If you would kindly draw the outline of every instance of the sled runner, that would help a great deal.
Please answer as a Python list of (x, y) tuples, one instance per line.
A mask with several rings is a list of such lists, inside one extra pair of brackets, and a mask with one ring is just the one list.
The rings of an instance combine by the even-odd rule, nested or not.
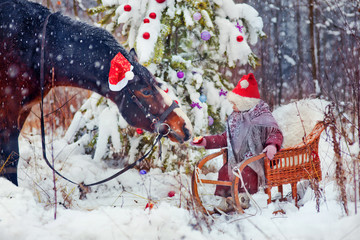
[[(267, 159), (265, 152), (259, 155), (248, 159), (242, 162), (237, 171), (239, 173), (250, 163), (264, 158), (266, 186), (265, 192), (268, 194), (267, 204), (271, 203), (271, 188), (277, 186), (283, 200), (283, 184), (291, 184), (292, 192), (292, 197), (295, 201), (295, 204), (298, 208), (297, 183), (301, 180), (311, 180), (320, 181), (322, 173), (321, 172), (320, 160), (318, 154), (318, 147), (321, 133), (325, 128), (324, 122), (318, 122), (310, 134), (305, 137), (302, 142), (294, 146), (282, 149), (276, 154), (272, 160)], [(201, 178), (202, 170), (205, 164), (211, 160), (222, 155), (224, 165), (227, 160), (227, 149), (221, 149), (220, 151), (207, 156), (198, 162), (193, 172), (192, 181), (192, 192), (197, 205), (204, 213), (212, 214), (213, 211), (206, 209), (203, 203), (203, 198), (204, 196), (199, 189), (204, 184), (209, 184), (227, 186), (231, 187), (232, 196), (237, 212), (244, 213), (244, 212), (240, 205), (238, 194), (238, 187), (241, 182), (239, 178), (239, 174), (235, 174), (233, 181), (220, 181)], [(207, 194), (213, 196), (213, 192)]]

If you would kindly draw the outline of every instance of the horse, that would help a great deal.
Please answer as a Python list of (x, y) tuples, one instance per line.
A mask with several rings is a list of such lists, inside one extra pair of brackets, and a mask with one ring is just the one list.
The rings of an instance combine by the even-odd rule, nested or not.
[[(17, 167), (19, 159), (19, 152), (18, 137), (32, 106), (39, 103), (52, 87), (61, 86), (69, 86), (81, 88), (93, 91), (113, 101), (118, 107), (120, 112), (129, 125), (152, 132), (160, 132), (167, 136), (170, 140), (181, 144), (190, 139), (192, 132), (191, 122), (186, 115), (170, 97), (164, 91), (149, 70), (138, 62), (135, 50), (126, 51), (108, 31), (80, 21), (76, 21), (59, 13), (53, 13), (47, 8), (37, 3), (21, 0), (0, 0), (0, 113), (0, 174), (18, 186), (17, 175)], [(115, 84), (110, 83), (109, 78), (118, 77), (125, 71), (125, 80)], [(113, 63), (119, 55), (124, 65)], [(121, 89), (117, 87), (121, 83)]]

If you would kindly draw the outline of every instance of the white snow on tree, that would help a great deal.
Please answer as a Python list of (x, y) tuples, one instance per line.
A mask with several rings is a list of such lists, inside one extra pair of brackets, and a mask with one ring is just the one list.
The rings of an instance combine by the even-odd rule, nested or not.
[[(236, 4), (231, 0), (198, 1), (186, 0), (102, 0), (99, 6), (88, 10), (92, 14), (96, 14), (102, 18), (100, 24), (110, 32), (121, 31), (124, 46), (129, 49), (134, 48), (138, 54), (139, 62), (149, 69), (163, 85), (163, 89), (174, 99), (187, 114), (192, 122), (195, 135), (203, 135), (211, 133), (221, 133), (224, 129), (224, 123), (227, 116), (232, 110), (232, 106), (226, 99), (225, 94), (235, 86), (230, 82), (231, 72), (227, 70), (236, 66), (249, 64), (254, 68), (257, 64), (257, 58), (251, 49), (251, 45), (257, 44), (258, 38), (265, 35), (262, 31), (263, 23), (256, 10), (247, 4)], [(199, 159), (187, 159), (190, 150), (199, 152), (199, 157), (204, 152), (178, 145), (167, 140), (163, 142), (163, 158), (165, 162), (165, 168), (177, 168), (177, 161), (194, 162)], [(101, 150), (96, 150), (96, 159), (103, 158), (107, 151)], [(140, 146), (147, 148), (151, 145), (151, 141), (145, 143), (135, 142)], [(153, 154), (152, 164), (159, 166), (164, 166), (164, 162), (156, 162)], [(99, 129), (99, 137), (101, 133), (101, 123), (97, 122)], [(111, 134), (111, 141), (116, 137)], [(115, 148), (120, 144), (112, 144)], [(106, 132), (103, 136), (107, 136)]]
[[(93, 155), (94, 160), (99, 161), (102, 159), (111, 157), (110, 155), (110, 145), (112, 149), (121, 149), (122, 145), (119, 131), (117, 131), (119, 125), (126, 129), (127, 123), (120, 115), (116, 105), (110, 101), (96, 93), (94, 93), (83, 105), (76, 114), (64, 137), (68, 143), (77, 142), (85, 146), (85, 153)], [(96, 144), (96, 148), (92, 147)]]

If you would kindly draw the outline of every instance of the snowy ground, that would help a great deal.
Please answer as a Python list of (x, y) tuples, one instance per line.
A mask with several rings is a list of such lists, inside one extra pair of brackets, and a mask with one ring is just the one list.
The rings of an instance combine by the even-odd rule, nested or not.
[[(54, 207), (50, 204), (54, 198), (52, 188), (52, 172), (35, 156), (40, 150), (35, 137), (31, 144), (23, 138), (21, 142), (21, 154), (23, 158), (20, 168), (20, 187), (16, 187), (6, 180), (0, 178), (0, 240), (25, 239), (105, 239), (246, 239), (358, 239), (360, 232), (360, 214), (354, 215), (354, 202), (349, 202), (350, 216), (346, 217), (337, 199), (338, 194), (334, 183), (326, 177), (321, 183), (323, 194), (319, 213), (316, 212), (315, 201), (312, 190), (308, 188), (302, 201), (304, 205), (298, 210), (292, 202), (266, 204), (267, 195), (261, 192), (253, 196), (259, 208), (253, 203), (244, 215), (215, 215), (211, 217), (205, 217), (191, 210), (192, 205), (189, 199), (190, 177), (175, 172), (161, 173), (157, 168), (142, 176), (137, 170), (133, 170), (102, 186), (93, 188), (85, 200), (78, 200), (79, 192), (74, 186), (61, 180), (57, 181), (59, 204), (57, 210), (57, 219), (54, 221)], [(92, 181), (107, 176), (117, 169), (107, 169), (103, 164), (95, 163), (84, 155), (78, 155), (73, 151), (61, 171), (66, 175), (81, 182), (86, 175), (86, 181)], [(321, 159), (331, 159), (331, 148), (323, 137), (321, 141)], [(60, 140), (54, 142), (54, 149), (64, 149), (53, 152), (57, 154), (71, 153), (69, 146)], [(150, 198), (155, 204), (152, 211), (145, 207)], [(287, 214), (273, 215), (273, 211), (282, 208)], [(323, 169), (332, 169), (330, 162), (323, 161)], [(175, 191), (175, 197), (168, 197), (168, 191)]]
[[(237, 214), (205, 216), (193, 210), (194, 205), (191, 200), (190, 176), (174, 172), (163, 173), (158, 169), (154, 169), (143, 175), (134, 169), (105, 184), (92, 188), (92, 192), (87, 194), (87, 199), (79, 200), (79, 191), (75, 186), (57, 177), (57, 219), (54, 221), (54, 197), (52, 173), (41, 158), (40, 136), (24, 136), (20, 138), (19, 188), (0, 177), (0, 240), (27, 239), (46, 240), (51, 239), (98, 240), (121, 239), (268, 239), (324, 239), (328, 240), (347, 239), (360, 239), (360, 214), (355, 214), (354, 192), (352, 186), (348, 185), (348, 205), (350, 213), (347, 217), (338, 199), (339, 194), (332, 177), (334, 173), (333, 152), (325, 131), (321, 137), (319, 153), (322, 163), (323, 179), (320, 184), (322, 195), (320, 199), (320, 212), (316, 212), (316, 203), (313, 191), (309, 188), (304, 190), (305, 183), (299, 185), (300, 202), (302, 206), (298, 209), (294, 206), (294, 202), (276, 202), (266, 205), (267, 196), (262, 190), (253, 196), (254, 201), (244, 215)], [(103, 162), (94, 160), (88, 155), (84, 155), (83, 148), (75, 143), (69, 144), (63, 139), (58, 139), (48, 143), (48, 158), (54, 157), (57, 169), (66, 176), (78, 182), (90, 183), (107, 177), (118, 170), (110, 168)], [(285, 214), (274, 215), (273, 212), (280, 209), (284, 210)], [(151, 210), (145, 206), (151, 201), (154, 205)], [(172, 198), (168, 196), (170, 191), (176, 192)], [(285, 194), (290, 191), (289, 186), (285, 186)], [(216, 177), (216, 173), (209, 173), (208, 176)], [(209, 194), (214, 191), (210, 187)], [(213, 165), (219, 167), (219, 162)]]

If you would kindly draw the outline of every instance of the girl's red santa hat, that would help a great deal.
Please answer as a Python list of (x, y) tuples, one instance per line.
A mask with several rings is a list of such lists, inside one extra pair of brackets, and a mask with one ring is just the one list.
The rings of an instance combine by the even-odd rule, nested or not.
[(227, 99), (231, 102), (235, 104), (237, 108), (241, 111), (245, 111), (250, 109), (256, 105), (260, 102), (260, 96), (257, 82), (252, 72), (247, 75), (244, 75), (238, 82), (237, 86), (230, 92), (227, 95)]
[(111, 65), (109, 73), (109, 86), (110, 90), (115, 91), (119, 91), (123, 89), (128, 83), (128, 81), (133, 79), (134, 78), (134, 74), (132, 71), (133, 67), (127, 59), (120, 53), (118, 53), (111, 61)]

